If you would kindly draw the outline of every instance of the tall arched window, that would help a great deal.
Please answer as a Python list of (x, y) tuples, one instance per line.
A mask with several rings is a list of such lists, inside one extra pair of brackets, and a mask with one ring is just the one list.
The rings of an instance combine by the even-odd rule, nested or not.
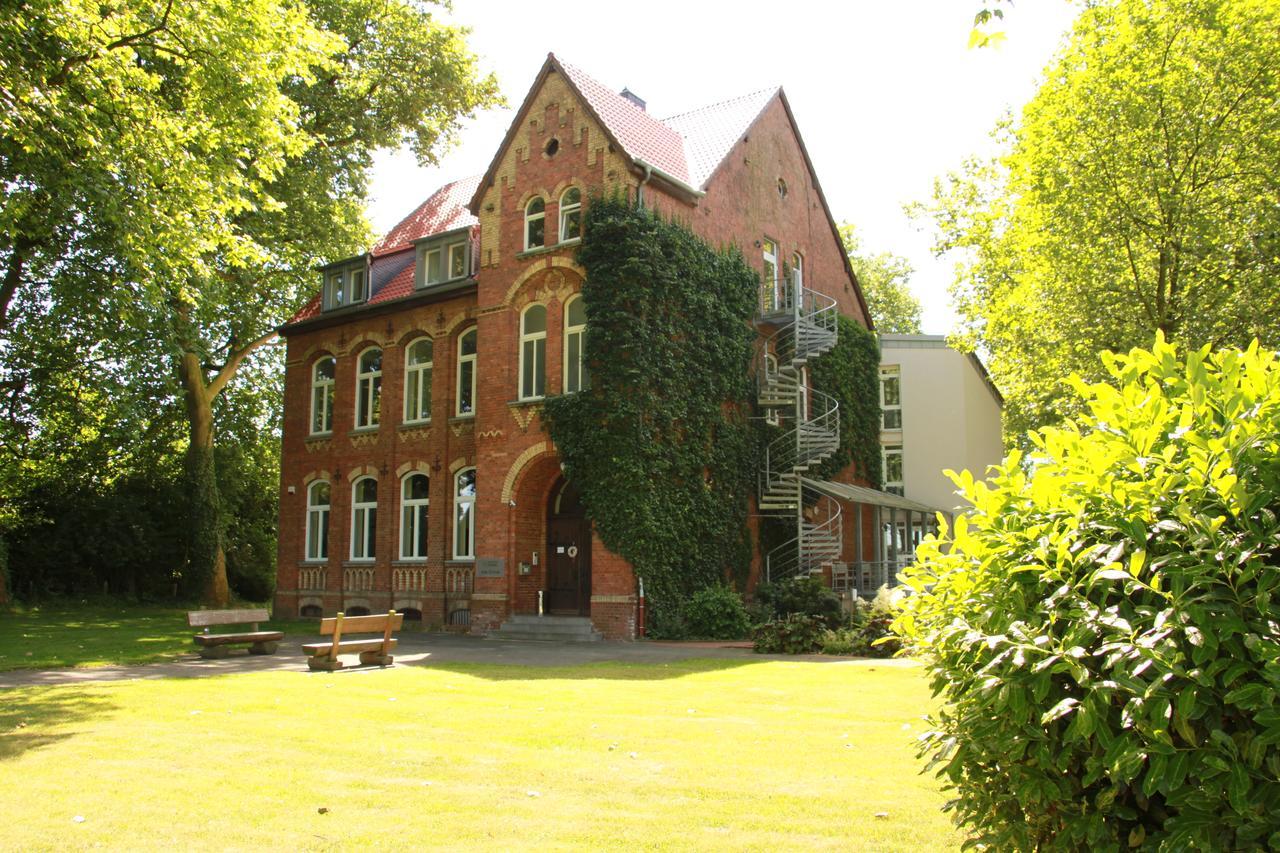
[(425, 559), (428, 555), (428, 538), (429, 478), (423, 473), (410, 473), (402, 480), (402, 509), (400, 559)]
[(336, 369), (336, 360), (332, 357), (325, 357), (318, 360), (313, 367), (312, 376), (311, 417), (311, 434), (320, 434), (332, 432), (332, 418)]
[(804, 260), (802, 255), (798, 252), (794, 252), (792, 256), (792, 267), (791, 271), (793, 288), (797, 290), (803, 287), (804, 279)]
[(433, 359), (433, 341), (428, 338), (420, 338), (411, 343), (406, 351), (405, 368), (405, 407), (404, 418), (405, 422), (417, 422), (426, 421), (431, 418), (431, 390)]
[(545, 395), (546, 334), (547, 314), (545, 306), (535, 304), (528, 307), (522, 314), (519, 361), (520, 379), (519, 400), (539, 399)]
[(477, 354), (477, 331), (473, 327), (461, 336), (458, 343), (456, 407), (455, 415), (460, 416), (474, 415), (475, 410)]
[(318, 480), (310, 484), (307, 491), (306, 541), (304, 560), (326, 560), (328, 556), (328, 541), (330, 506), (330, 484), (326, 481)]
[(564, 348), (564, 376), (563, 389), (564, 393), (573, 393), (590, 387), (589, 375), (584, 359), (586, 320), (585, 304), (581, 295), (575, 295), (565, 303)]
[(526, 250), (545, 246), (545, 201), (540, 196), (536, 196), (526, 204), (525, 215), (525, 243), (524, 247)]
[(352, 496), (352, 515), (351, 560), (373, 560), (375, 555), (377, 500), (377, 481), (371, 477), (364, 477), (354, 482)]
[(559, 211), (559, 229), (558, 233), (559, 241), (563, 242), (581, 237), (581, 191), (575, 187), (570, 187), (561, 195), (558, 207)]
[(361, 354), (358, 361), (357, 388), (357, 404), (355, 424), (357, 429), (377, 426), (380, 418), (380, 400), (382, 369), (382, 350), (372, 347)]
[(455, 515), (453, 555), (455, 559), (474, 559), (474, 545), (475, 525), (474, 508), (477, 491), (476, 468), (468, 468), (459, 471), (455, 478)]

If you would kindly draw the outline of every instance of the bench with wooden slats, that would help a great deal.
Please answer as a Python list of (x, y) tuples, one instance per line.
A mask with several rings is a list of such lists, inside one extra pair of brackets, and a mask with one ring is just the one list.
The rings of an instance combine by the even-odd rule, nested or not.
[[(398, 642), (391, 634), (400, 629), (403, 621), (403, 614), (391, 611), (384, 615), (349, 616), (339, 613), (334, 617), (321, 619), (320, 632), (322, 636), (332, 635), (332, 641), (303, 644), (304, 652), (309, 656), (308, 665), (311, 669), (333, 671), (344, 667), (338, 656), (344, 654), (359, 654), (360, 664), (386, 666), (393, 663), (392, 651)], [(380, 634), (382, 637), (355, 640), (343, 639), (350, 634)]]
[[(229, 654), (231, 645), (248, 645), (250, 654), (273, 654), (285, 635), (279, 631), (258, 631), (258, 623), (270, 619), (267, 609), (241, 609), (237, 610), (204, 610), (187, 612), (189, 626), (205, 628), (203, 633), (194, 635), (194, 640), (199, 649), (199, 654), (205, 658), (223, 658)], [(223, 625), (250, 625), (250, 632), (210, 634), (209, 627)]]

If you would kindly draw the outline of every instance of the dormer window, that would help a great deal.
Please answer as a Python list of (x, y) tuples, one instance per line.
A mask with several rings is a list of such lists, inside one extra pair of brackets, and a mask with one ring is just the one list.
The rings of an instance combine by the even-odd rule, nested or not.
[(468, 231), (464, 231), (430, 237), (419, 242), (416, 280), (418, 288), (434, 286), (461, 280), (471, 275), (471, 245)]
[(324, 271), (324, 281), (322, 305), (323, 310), (327, 311), (366, 302), (369, 296), (367, 261), (362, 257), (353, 261), (332, 265)]

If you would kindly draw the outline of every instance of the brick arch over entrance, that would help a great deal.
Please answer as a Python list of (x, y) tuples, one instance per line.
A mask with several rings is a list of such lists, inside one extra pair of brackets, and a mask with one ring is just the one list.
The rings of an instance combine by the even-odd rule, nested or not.
[(539, 446), (531, 447), (512, 467), (510, 494), (504, 488), (504, 500), (515, 503), (511, 511), (515, 565), (529, 563), (528, 574), (516, 574), (514, 581), (513, 609), (515, 613), (534, 614), (538, 613), (538, 592), (546, 589), (548, 554), (547, 506), (553, 495), (553, 489), (561, 479), (560, 460), (556, 453), (544, 444), (540, 452), (533, 453)]

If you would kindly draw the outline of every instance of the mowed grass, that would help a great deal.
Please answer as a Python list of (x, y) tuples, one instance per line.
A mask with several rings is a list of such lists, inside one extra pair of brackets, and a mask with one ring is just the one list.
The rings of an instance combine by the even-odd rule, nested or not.
[(0, 802), (9, 818), (0, 822), (0, 849), (118, 848), (331, 849), (431, 847), (460, 849), (955, 850), (961, 840), (940, 810), (944, 798), (932, 777), (920, 775), (912, 744), (930, 700), (920, 669), (868, 662), (703, 661), (648, 665), (598, 664), (561, 668), (467, 665), (319, 673), (281, 672), (0, 691)]
[[(136, 664), (172, 659), (195, 651), (192, 635), (199, 631), (187, 625), (186, 614), (189, 608), (149, 606), (110, 602), (63, 603), (0, 610), (0, 671), (20, 669), (44, 669), (60, 667), (96, 667), (117, 664)], [(308, 634), (317, 632), (317, 620), (263, 623), (262, 630), (282, 630), (289, 634)], [(240, 629), (229, 626), (215, 631), (230, 632)], [(237, 605), (233, 607), (251, 607), (255, 605)]]

